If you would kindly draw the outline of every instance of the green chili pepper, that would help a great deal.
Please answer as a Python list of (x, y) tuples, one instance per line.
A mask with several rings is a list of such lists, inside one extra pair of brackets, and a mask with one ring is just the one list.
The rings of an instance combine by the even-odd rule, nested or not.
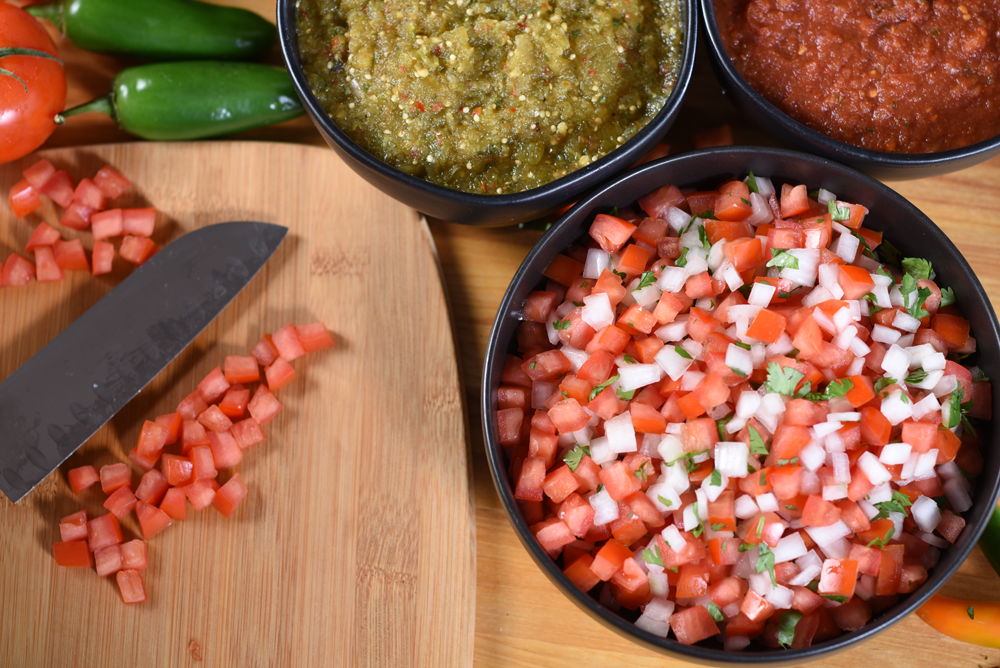
[(993, 512), (986, 528), (980, 538), (979, 545), (987, 559), (999, 576), (1000, 574), (1000, 506), (994, 508)]
[(62, 124), (66, 117), (87, 112), (100, 112), (112, 116), (123, 130), (142, 138), (156, 140), (188, 140), (232, 133), (284, 121), (302, 115), (304, 111), (290, 78), (285, 70), (267, 65), (210, 61), (191, 61), (187, 62), (150, 64), (126, 69), (115, 77), (111, 90), (107, 95), (64, 112), (56, 117), (56, 124)]
[(39, 5), (26, 8), (34, 16), (50, 20), (77, 47), (89, 51), (122, 54), (145, 60), (232, 59), (241, 60), (254, 59), (269, 49), (276, 40), (276, 27), (256, 13), (243, 9), (213, 5), (190, 0), (62, 0), (53, 4)]

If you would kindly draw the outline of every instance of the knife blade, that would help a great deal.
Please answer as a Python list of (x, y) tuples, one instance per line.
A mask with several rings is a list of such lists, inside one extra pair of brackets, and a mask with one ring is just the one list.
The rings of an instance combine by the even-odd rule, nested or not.
[(256, 222), (232, 222), (211, 225), (188, 233), (165, 246), (8, 377), (0, 385), (0, 490), (15, 504), (81, 446), (177, 356), (218, 315), (253, 278), (283, 241), (288, 229), (278, 225)]

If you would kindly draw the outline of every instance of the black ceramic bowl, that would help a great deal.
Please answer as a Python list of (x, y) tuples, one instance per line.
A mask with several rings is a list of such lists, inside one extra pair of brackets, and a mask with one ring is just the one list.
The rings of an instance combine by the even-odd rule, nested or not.
[[(978, 346), (978, 363), (990, 378), (1000, 377), (1000, 326), (985, 292), (968, 263), (943, 232), (911, 203), (874, 179), (832, 161), (784, 149), (753, 147), (727, 147), (679, 154), (643, 166), (624, 175), (585, 198), (556, 223), (531, 250), (513, 278), (501, 304), (487, 345), (481, 406), (488, 459), (493, 479), (507, 514), (521, 542), (554, 585), (599, 623), (650, 649), (708, 665), (754, 664), (763, 665), (798, 664), (844, 649), (889, 627), (916, 609), (954, 573), (972, 550), (985, 526), (1000, 493), (1000, 450), (995, 429), (984, 434), (985, 467), (976, 484), (973, 508), (964, 515), (967, 523), (956, 544), (944, 551), (926, 583), (912, 594), (902, 596), (896, 605), (877, 614), (864, 628), (801, 650), (751, 650), (730, 654), (718, 646), (687, 646), (651, 635), (602, 605), (571, 583), (537, 542), (516, 505), (505, 456), (498, 439), (496, 395), (507, 351), (516, 353), (517, 314), (526, 295), (544, 285), (542, 272), (556, 255), (587, 232), (595, 214), (631, 205), (637, 198), (667, 183), (709, 190), (724, 181), (744, 176), (749, 169), (776, 182), (805, 183), (811, 189), (824, 187), (852, 202), (863, 204), (871, 211), (864, 224), (882, 232), (906, 256), (926, 257), (933, 263), (940, 285), (952, 287), (963, 314), (969, 318)], [(1000, 411), (1000, 392), (994, 392), (994, 415)]]
[(926, 154), (908, 154), (873, 151), (842, 142), (816, 131), (793, 119), (768, 101), (745, 80), (732, 63), (727, 53), (720, 34), (714, 11), (713, 0), (699, 0), (702, 19), (702, 33), (713, 69), (727, 96), (742, 115), (753, 122), (766, 134), (775, 141), (846, 164), (883, 180), (901, 180), (923, 178), (947, 173), (967, 168), (1000, 154), (1000, 136), (958, 149)]
[(472, 194), (439, 186), (407, 174), (374, 157), (351, 140), (329, 117), (311, 91), (305, 76), (297, 45), (295, 0), (277, 0), (277, 22), (283, 55), (297, 91), (310, 117), (326, 141), (354, 171), (380, 190), (405, 204), (430, 216), (457, 223), (480, 226), (499, 226), (527, 221), (549, 213), (609, 180), (654, 148), (674, 123), (689, 85), (693, 69), (697, 37), (697, 15), (695, 0), (679, 0), (683, 12), (684, 52), (675, 88), (658, 114), (638, 133), (622, 146), (592, 164), (544, 186), (513, 194), (492, 196)]

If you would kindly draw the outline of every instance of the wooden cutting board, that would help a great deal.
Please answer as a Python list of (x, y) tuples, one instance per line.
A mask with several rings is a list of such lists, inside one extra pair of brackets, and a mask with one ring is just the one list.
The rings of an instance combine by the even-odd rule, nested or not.
[[(115, 205), (156, 207), (160, 211), (154, 240), (163, 244), (194, 228), (228, 220), (254, 220), (287, 225), (289, 236), (262, 271), (194, 343), (82, 448), (17, 506), (0, 495), (0, 666), (188, 666), (293, 666), (455, 666), (472, 664), (475, 605), (475, 531), (462, 394), (449, 318), (434, 246), (425, 222), (415, 213), (367, 185), (328, 150), (287, 144), (217, 142), (182, 144), (135, 144), (52, 150), (40, 154), (79, 179), (111, 163), (136, 184)], [(60, 518), (85, 507), (91, 517), (105, 512), (99, 484), (76, 497), (65, 482), (68, 469), (123, 461), (136, 442), (143, 419), (170, 412), (226, 354), (247, 354), (260, 337), (288, 323), (325, 322), (336, 337), (337, 347), (297, 359), (295, 383), (277, 392), (285, 410), (264, 428), (268, 440), (248, 451), (238, 469), (250, 492), (229, 520), (211, 507), (171, 526), (148, 541), (147, 603), (125, 607), (113, 578), (100, 579), (94, 570), (57, 567), (51, 553)], [(126, 263), (116, 257), (116, 272), (103, 278), (72, 272), (64, 282), (0, 289), (0, 378), (6, 377), (128, 274)], [(0, 204), (0, 259), (22, 248), (40, 220), (55, 224), (59, 213), (50, 202), (26, 219), (16, 220), (5, 202)], [(0, 167), (0, 192), (5, 193), (35, 157)], [(140, 536), (134, 513), (122, 523), (127, 540)], [(79, 236), (90, 249), (92, 236), (59, 227), (67, 239)]]

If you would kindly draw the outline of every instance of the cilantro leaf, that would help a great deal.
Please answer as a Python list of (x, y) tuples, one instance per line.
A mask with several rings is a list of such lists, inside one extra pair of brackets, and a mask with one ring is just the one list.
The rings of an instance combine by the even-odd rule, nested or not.
[(923, 368), (918, 368), (905, 378), (905, 382), (909, 384), (917, 384), (923, 382), (927, 378), (928, 374)]
[[(721, 531), (727, 526), (725, 522), (720, 522), (718, 523), (713, 523), (712, 522), (711, 527), (713, 531)], [(725, 549), (723, 546), (723, 550)]]
[(710, 210), (706, 210), (696, 217), (703, 219), (715, 220), (719, 220), (714, 212)]
[(949, 406), (948, 415), (948, 421), (945, 426), (950, 429), (956, 427), (960, 424), (962, 415), (961, 404), (962, 389), (960, 385), (950, 395), (947, 405)]
[(874, 386), (876, 393), (877, 393), (884, 389), (884, 388), (894, 384), (898, 381), (890, 377), (886, 376), (879, 379), (875, 382)]
[(888, 271), (884, 266), (880, 265), (876, 270), (876, 274), (883, 276), (890, 279), (895, 283), (895, 279), (891, 272)]
[(746, 350), (752, 350), (752, 346), (749, 344), (737, 341), (734, 341), (733, 344), (737, 346)]
[(635, 364), (637, 363), (635, 359), (626, 353), (623, 358), (626, 364)]
[(699, 240), (701, 241), (703, 248), (707, 251), (711, 251), (711, 244), (704, 226), (699, 226), (698, 229)]
[(941, 307), (953, 304), (957, 301), (956, 300), (953, 289), (949, 287), (941, 289), (941, 300), (940, 305)]
[(846, 603), (849, 599), (846, 597), (841, 595), (829, 594), (821, 594), (822, 597), (833, 601), (841, 603)]
[(775, 569), (775, 556), (766, 543), (761, 542), (759, 545), (759, 555), (756, 567), (756, 572), (761, 573), (767, 571), (771, 578), (773, 585), (777, 585)]
[(569, 466), (570, 470), (575, 472), (581, 461), (584, 456), (590, 456), (590, 448), (587, 446), (583, 446), (578, 444), (564, 456), (563, 461)]
[(900, 261), (900, 252), (892, 243), (887, 240), (883, 240), (879, 247), (880, 256), (885, 259), (888, 263), (895, 265), (899, 265)]
[(588, 400), (592, 401), (605, 389), (613, 383), (618, 380), (620, 374), (616, 374), (605, 382), (593, 388), (589, 396)]
[(644, 271), (641, 275), (639, 284), (635, 290), (640, 290), (645, 288), (651, 285), (655, 284), (657, 279), (655, 275), (652, 271)]
[(758, 185), (754, 174), (751, 169), (746, 181), (748, 188), (751, 193), (759, 193)]
[(755, 546), (754, 544), (748, 543), (743, 543), (738, 547), (738, 551), (742, 553), (750, 550), (754, 548)]
[[(700, 519), (698, 512), (698, 502), (696, 501), (691, 504), (693, 508), (693, 514), (695, 518), (698, 522), (698, 526), (692, 529), (691, 530), (692, 535), (697, 538), (701, 536), (704, 532), (704, 527)], [(687, 529), (686, 525), (684, 529)]]
[(929, 279), (932, 272), (932, 265), (929, 261), (919, 258), (904, 258), (901, 263), (902, 268), (905, 273), (911, 275), (916, 279)]
[(779, 620), (779, 628), (777, 638), (780, 645), (785, 648), (789, 648), (794, 639), (796, 626), (803, 616), (803, 613), (793, 610), (787, 610), (781, 613)]
[(645, 464), (632, 473), (642, 482), (647, 482), (647, 474), (645, 470)]
[(735, 417), (734, 413), (727, 416), (716, 421), (717, 429), (720, 441), (725, 441), (726, 439), (725, 426)]
[(664, 566), (658, 545), (654, 541), (653, 545), (654, 545), (653, 549), (643, 549), (641, 554), (644, 561), (650, 564), (654, 564), (662, 568)]
[(753, 426), (748, 427), (750, 446), (750, 454), (767, 456), (769, 452), (762, 438), (758, 432)]
[(687, 254), (690, 248), (686, 247), (682, 247), (680, 257), (675, 260), (675, 266), (681, 267), (685, 267), (687, 263)]
[(791, 254), (785, 249), (774, 248), (772, 251), (773, 258), (766, 263), (766, 267), (774, 267), (795, 269), (799, 269), (799, 263), (798, 258)]
[(747, 374), (743, 371), (735, 368), (733, 367), (729, 367), (730, 371), (738, 376), (742, 378), (747, 378)]
[(881, 538), (876, 538), (869, 542), (866, 546), (871, 547), (873, 546), (879, 549), (884, 549), (887, 544), (894, 534), (895, 530), (895, 527), (890, 527), (887, 532), (885, 536)]
[(850, 209), (847, 207), (839, 207), (833, 199), (828, 200), (828, 210), (834, 222), (842, 222), (850, 219)]
[(656, 495), (659, 502), (665, 506), (670, 507), (674, 504), (671, 500), (667, 499), (660, 495)]
[[(709, 613), (713, 619), (717, 622), (721, 622), (726, 619), (716, 603), (710, 601), (706, 607)], [(971, 606), (970, 609), (971, 612)]]
[(893, 491), (891, 500), (873, 505), (880, 511), (871, 521), (873, 522), (879, 519), (888, 518), (889, 512), (903, 513), (904, 517), (909, 516), (905, 508), (912, 505), (908, 496), (898, 491)]
[(720, 487), (722, 486), (722, 481), (721, 472), (717, 469), (713, 469), (711, 475), (710, 484), (711, 486)]
[(553, 322), (553, 329), (558, 330), (556, 331), (568, 329), (571, 325), (571, 321), (567, 319), (562, 320), (557, 320)]
[(636, 390), (624, 391), (620, 388), (616, 388), (616, 393), (619, 398), (624, 401), (631, 401), (633, 398)]
[(690, 360), (694, 359), (693, 358), (688, 351), (679, 345), (675, 345), (674, 348), (676, 353), (683, 358)]
[(813, 401), (820, 401), (829, 400), (842, 397), (852, 390), (854, 386), (853, 381), (846, 379), (836, 380), (828, 384), (823, 392), (811, 392), (806, 395), (806, 399)]
[[(765, 517), (761, 516), (756, 529), (756, 537), (760, 538), (762, 536), (762, 532), (765, 525)], [(757, 571), (760, 572), (762, 571)]]
[(775, 362), (768, 363), (768, 375), (765, 384), (766, 391), (770, 393), (779, 393), (794, 397), (803, 396), (809, 392), (809, 384), (807, 383), (803, 388), (805, 392), (796, 393), (796, 388), (801, 380), (804, 378), (804, 374), (793, 368), (789, 367), (783, 367)]
[[(968, 617), (972, 620), (974, 620), (974, 606), (970, 605), (967, 610)], [(722, 621), (720, 620), (715, 620), (718, 621)]]

